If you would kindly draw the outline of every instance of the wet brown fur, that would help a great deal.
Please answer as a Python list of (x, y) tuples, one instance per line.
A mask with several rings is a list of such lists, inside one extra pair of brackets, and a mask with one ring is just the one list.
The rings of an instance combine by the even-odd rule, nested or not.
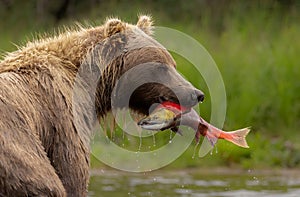
[[(89, 177), (89, 141), (92, 122), (79, 121), (80, 129), (75, 126), (72, 109), (73, 105), (72, 100), (75, 77), (80, 67), (97, 66), (101, 75), (96, 94), (96, 109), (98, 118), (104, 117), (110, 109), (110, 95), (116, 81), (124, 72), (138, 64), (150, 61), (160, 62), (175, 68), (175, 62), (167, 51), (163, 48), (142, 47), (144, 42), (153, 42), (151, 37), (147, 35), (151, 33), (151, 20), (143, 15), (137, 26), (128, 24), (116, 19), (110, 19), (102, 26), (87, 29), (81, 28), (76, 31), (68, 31), (56, 37), (33, 42), (6, 56), (0, 63), (0, 196), (86, 196)], [(129, 51), (122, 48), (122, 44), (127, 45), (130, 34), (139, 35), (133, 43), (133, 50)], [(89, 108), (79, 107), (83, 114), (89, 114)], [(120, 53), (117, 57), (111, 55)], [(138, 105), (135, 110), (140, 110)], [(124, 51), (118, 51), (121, 47)], [(89, 98), (83, 96), (84, 100)]]

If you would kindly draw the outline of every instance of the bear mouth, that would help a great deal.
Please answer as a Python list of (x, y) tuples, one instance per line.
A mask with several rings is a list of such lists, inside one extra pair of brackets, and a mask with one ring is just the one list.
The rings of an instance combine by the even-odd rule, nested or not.
[[(152, 104), (148, 104), (144, 106), (144, 110), (133, 110), (134, 114), (131, 114), (135, 116), (135, 121), (137, 125), (147, 130), (163, 130), (169, 126), (167, 125), (170, 125), (175, 124), (176, 120), (180, 120), (181, 116), (188, 113), (193, 109), (191, 108), (195, 106), (199, 103), (197, 102), (193, 103), (193, 105), (188, 105), (180, 104), (180, 103), (177, 98), (168, 98), (164, 96), (158, 96)], [(162, 114), (159, 118), (155, 118), (155, 116), (151, 116), (156, 113), (157, 109), (162, 108), (162, 106), (166, 106), (170, 109), (175, 110), (175, 116), (174, 118), (166, 116), (166, 117), (163, 116), (164, 112), (162, 112)], [(142, 122), (147, 118), (147, 121)]]
[[(196, 106), (198, 103), (199, 102), (195, 103), (193, 104), (195, 105), (189, 106), (181, 105), (178, 100), (179, 99), (175, 99), (169, 98), (169, 99), (164, 96), (160, 96), (158, 99), (159, 103), (159, 105), (162, 105), (167, 103), (168, 104), (180, 106), (181, 107), (180, 111), (181, 109), (181, 115), (187, 113), (191, 111), (192, 107)], [(151, 112), (150, 115), (152, 112), (151, 110)]]

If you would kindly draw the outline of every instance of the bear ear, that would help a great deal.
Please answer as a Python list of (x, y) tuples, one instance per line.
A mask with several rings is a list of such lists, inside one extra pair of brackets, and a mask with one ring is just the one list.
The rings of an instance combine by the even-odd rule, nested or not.
[(125, 25), (121, 20), (117, 19), (107, 19), (107, 20), (104, 26), (104, 35), (105, 37), (109, 37), (117, 33), (123, 32), (125, 29)]
[(140, 15), (137, 23), (137, 27), (138, 27), (147, 34), (150, 35), (154, 34), (153, 33), (153, 22), (150, 16), (142, 15), (141, 16)]

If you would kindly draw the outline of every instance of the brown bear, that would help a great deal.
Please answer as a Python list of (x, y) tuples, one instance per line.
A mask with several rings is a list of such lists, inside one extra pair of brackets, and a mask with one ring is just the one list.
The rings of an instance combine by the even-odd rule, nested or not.
[[(152, 104), (168, 100), (175, 102), (181, 101), (184, 106), (191, 107), (203, 100), (204, 95), (176, 72), (176, 63), (166, 49), (151, 37), (152, 31), (152, 22), (148, 16), (140, 16), (136, 25), (129, 24), (116, 19), (110, 19), (102, 26), (87, 28), (79, 28), (73, 31), (67, 31), (55, 37), (32, 42), (14, 52), (7, 54), (0, 63), (0, 196), (86, 196), (89, 177), (89, 144), (91, 127), (100, 118), (105, 116), (111, 109), (111, 94), (117, 84), (120, 91), (117, 94), (117, 98), (122, 98), (126, 93), (126, 87), (129, 87), (136, 77), (147, 75), (164, 81), (167, 85), (155, 82), (142, 84), (130, 94), (129, 108), (139, 113), (147, 115)], [(89, 118), (90, 108), (79, 104), (76, 109), (85, 117), (76, 124), (73, 113), (73, 104), (74, 85), (79, 69), (87, 70), (95, 76), (99, 75), (94, 99), (87, 96), (80, 98), (82, 102), (94, 102), (97, 118)], [(129, 70), (137, 65), (142, 65), (152, 62), (152, 69), (141, 69), (129, 78), (121, 83), (117, 83), (119, 78)], [(89, 78), (82, 75), (79, 83), (84, 91), (85, 84), (89, 84)], [(127, 107), (121, 101), (118, 107)]]

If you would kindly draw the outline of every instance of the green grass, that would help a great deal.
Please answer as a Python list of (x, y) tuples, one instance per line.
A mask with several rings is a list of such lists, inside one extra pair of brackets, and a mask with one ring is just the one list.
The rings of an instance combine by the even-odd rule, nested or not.
[[(16, 49), (11, 43), (20, 44), (33, 37), (34, 32), (53, 32), (53, 28), (69, 25), (75, 21), (79, 21), (100, 24), (106, 16), (118, 16), (126, 21), (135, 22), (137, 13), (151, 13), (159, 26), (165, 26), (177, 29), (192, 36), (205, 46), (217, 63), (225, 83), (227, 98), (227, 110), (226, 121), (224, 126), (225, 130), (233, 130), (243, 127), (252, 126), (252, 131), (247, 138), (251, 149), (242, 149), (221, 140), (217, 146), (218, 152), (203, 158), (192, 158), (194, 146), (190, 147), (182, 156), (169, 166), (174, 168), (185, 167), (212, 166), (236, 166), (244, 168), (267, 167), (273, 166), (278, 167), (300, 167), (299, 141), (300, 115), (300, 74), (299, 59), (300, 45), (299, 6), (294, 7), (287, 11), (272, 1), (268, 3), (241, 3), (231, 4), (227, 10), (221, 7), (218, 13), (200, 6), (201, 14), (195, 9), (183, 3), (180, 4), (181, 8), (165, 7), (170, 1), (163, 1), (160, 7), (155, 3), (135, 1), (131, 3), (111, 1), (100, 6), (96, 6), (92, 9), (78, 12), (69, 19), (62, 20), (59, 24), (55, 24), (52, 18), (41, 21), (36, 20), (33, 1), (20, 1), (9, 13), (0, 7), (0, 16), (6, 20), (0, 21), (0, 51), (11, 51)], [(204, 80), (196, 73), (191, 64), (178, 55), (174, 54), (180, 72), (187, 77), (196, 86), (204, 91), (207, 95), (206, 100), (201, 106), (201, 114), (204, 118), (209, 119), (211, 106), (209, 93)], [(182, 12), (182, 18), (174, 20), (174, 15)], [(99, 163), (92, 159), (93, 166), (99, 166)], [(162, 140), (168, 139), (168, 135), (160, 136)], [(184, 69), (179, 65), (185, 65)]]

